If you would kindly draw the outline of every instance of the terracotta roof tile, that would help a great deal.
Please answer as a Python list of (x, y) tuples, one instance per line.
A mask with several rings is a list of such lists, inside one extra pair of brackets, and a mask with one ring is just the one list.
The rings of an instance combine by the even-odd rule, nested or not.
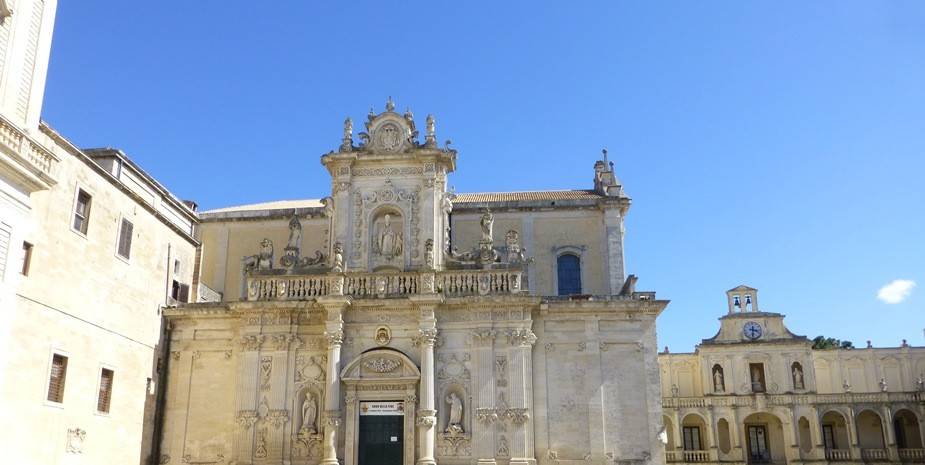
[(461, 203), (471, 202), (475, 203), (484, 202), (536, 201), (573, 200), (594, 199), (598, 199), (603, 196), (591, 190), (564, 190), (562, 191), (542, 191), (508, 192), (472, 193), (467, 193), (457, 194), (455, 201)]

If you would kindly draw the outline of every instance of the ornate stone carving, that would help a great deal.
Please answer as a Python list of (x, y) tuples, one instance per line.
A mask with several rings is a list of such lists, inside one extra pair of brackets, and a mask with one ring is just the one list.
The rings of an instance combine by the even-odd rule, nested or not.
[(255, 446), (254, 456), (257, 458), (266, 458), (268, 454), (267, 450), (266, 435), (266, 430), (258, 430), (256, 437)]
[(257, 255), (247, 256), (242, 258), (242, 264), (245, 271), (264, 270), (272, 269), (273, 259), (273, 244), (271, 240), (265, 237), (260, 243), (260, 250)]
[(329, 332), (327, 331), (324, 333), (328, 346), (339, 345), (343, 344), (344, 340), (344, 335), (343, 331), (338, 330), (338, 331)]
[(397, 229), (391, 224), (392, 214), (386, 213), (382, 218), (381, 222), (377, 221), (376, 226), (375, 241), (373, 245), (373, 252), (377, 254), (379, 258), (384, 260), (389, 261), (397, 257), (400, 258), (403, 252), (403, 233), (399, 215), (399, 225)]
[(271, 424), (277, 429), (281, 427), (289, 421), (289, 412), (285, 410), (271, 410), (267, 417), (267, 421)]
[(458, 355), (454, 353), (452, 354), (439, 354), (438, 359), (442, 364), (437, 373), (437, 379), (446, 380), (456, 382), (465, 385), (470, 378), (470, 372), (465, 363), (470, 360), (470, 354), (466, 353)]
[(484, 424), (489, 425), (493, 423), (499, 419), (498, 412), (493, 408), (477, 408), (475, 413), (477, 421)]
[(377, 345), (383, 346), (388, 345), (392, 338), (391, 331), (387, 326), (381, 326), (376, 329), (375, 334), (374, 340)]
[(436, 426), (436, 410), (426, 410), (422, 409), (417, 411), (417, 420), (416, 422), (418, 426), (422, 426), (426, 428), (430, 428)]
[(242, 410), (237, 412), (235, 419), (237, 424), (246, 430), (251, 428), (256, 422), (258, 419), (257, 411), (253, 410)]
[(515, 329), (509, 331), (507, 335), (510, 344), (516, 346), (532, 346), (536, 342), (537, 338), (533, 332), (529, 329)]
[(509, 448), (506, 436), (500, 434), (498, 443), (497, 456), (501, 457), (505, 457), (509, 456)]
[(494, 340), (498, 333), (495, 330), (487, 329), (473, 331), (471, 334), (473, 342), (477, 344), (491, 344)]
[(430, 148), (435, 148), (437, 145), (436, 141), (435, 122), (434, 115), (428, 114), (426, 118), (425, 141), (425, 147)]
[(262, 356), (260, 362), (260, 370), (261, 390), (265, 391), (270, 389), (271, 376), (272, 370), (272, 356)]
[(363, 366), (377, 373), (388, 373), (392, 372), (401, 365), (401, 362), (393, 359), (385, 358), (376, 358), (364, 361)]
[(297, 344), (302, 342), (298, 336), (294, 334), (279, 334), (275, 335), (270, 336), (274, 342), (276, 350), (281, 351), (287, 351), (293, 344)]
[(343, 248), (341, 243), (337, 242), (334, 246), (334, 251), (332, 259), (332, 272), (344, 272), (343, 255)]
[(67, 432), (66, 453), (79, 454), (83, 453), (83, 444), (86, 438), (86, 431), (80, 428), (69, 428)]
[(265, 339), (265, 335), (244, 335), (239, 342), (241, 344), (242, 350), (249, 351), (254, 351), (260, 349)]
[(434, 247), (432, 238), (425, 241), (425, 267), (428, 269), (434, 269)]
[(343, 136), (341, 145), (339, 149), (340, 152), (348, 152), (353, 150), (353, 141), (352, 137), (353, 133), (353, 124), (351, 118), (345, 118), (344, 125)]
[(179, 360), (181, 353), (180, 351), (171, 351), (171, 358), (176, 361), (177, 360)]
[(414, 347), (419, 347), (424, 344), (430, 345), (434, 345), (437, 339), (437, 330), (434, 328), (430, 328), (428, 329), (419, 329), (419, 335), (412, 338), (412, 343)]
[(447, 456), (467, 456), (471, 454), (471, 437), (469, 433), (441, 433), (440, 438), (443, 443), (441, 449), (442, 455)]
[(516, 425), (521, 425), (529, 421), (530, 417), (529, 409), (525, 408), (507, 408), (504, 413), (504, 418), (510, 421)]
[(507, 357), (503, 356), (496, 356), (495, 363), (495, 379), (497, 387), (503, 387), (507, 386)]

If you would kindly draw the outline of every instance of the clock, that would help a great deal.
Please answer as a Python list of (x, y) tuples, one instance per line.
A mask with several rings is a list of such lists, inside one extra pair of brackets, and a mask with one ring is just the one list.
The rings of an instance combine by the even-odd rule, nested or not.
[(761, 325), (752, 321), (750, 321), (745, 323), (743, 327), (743, 333), (745, 337), (750, 340), (755, 340), (761, 337), (762, 333), (762, 329)]

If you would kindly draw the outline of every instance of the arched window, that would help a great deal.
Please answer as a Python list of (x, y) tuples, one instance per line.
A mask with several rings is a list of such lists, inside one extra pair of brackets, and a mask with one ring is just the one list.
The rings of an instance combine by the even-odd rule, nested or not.
[(557, 262), (557, 271), (558, 295), (570, 295), (582, 293), (580, 260), (578, 256), (573, 254), (563, 254), (558, 257)]

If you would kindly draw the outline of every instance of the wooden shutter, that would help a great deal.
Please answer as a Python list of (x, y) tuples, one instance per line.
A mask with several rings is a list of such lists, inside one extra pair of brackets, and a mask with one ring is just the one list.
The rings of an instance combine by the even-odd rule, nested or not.
[(110, 411), (110, 406), (114, 375), (114, 371), (104, 368), (101, 370), (97, 410), (100, 412), (107, 413)]
[(187, 284), (180, 284), (179, 289), (177, 301), (184, 303), (187, 303), (189, 298), (189, 292), (190, 286)]
[(133, 230), (133, 224), (123, 217), (118, 242), (118, 254), (126, 259), (130, 258)]
[(65, 384), (68, 359), (67, 357), (59, 354), (53, 354), (52, 365), (49, 380), (48, 393), (47, 400), (59, 403), (63, 402), (63, 396)]

